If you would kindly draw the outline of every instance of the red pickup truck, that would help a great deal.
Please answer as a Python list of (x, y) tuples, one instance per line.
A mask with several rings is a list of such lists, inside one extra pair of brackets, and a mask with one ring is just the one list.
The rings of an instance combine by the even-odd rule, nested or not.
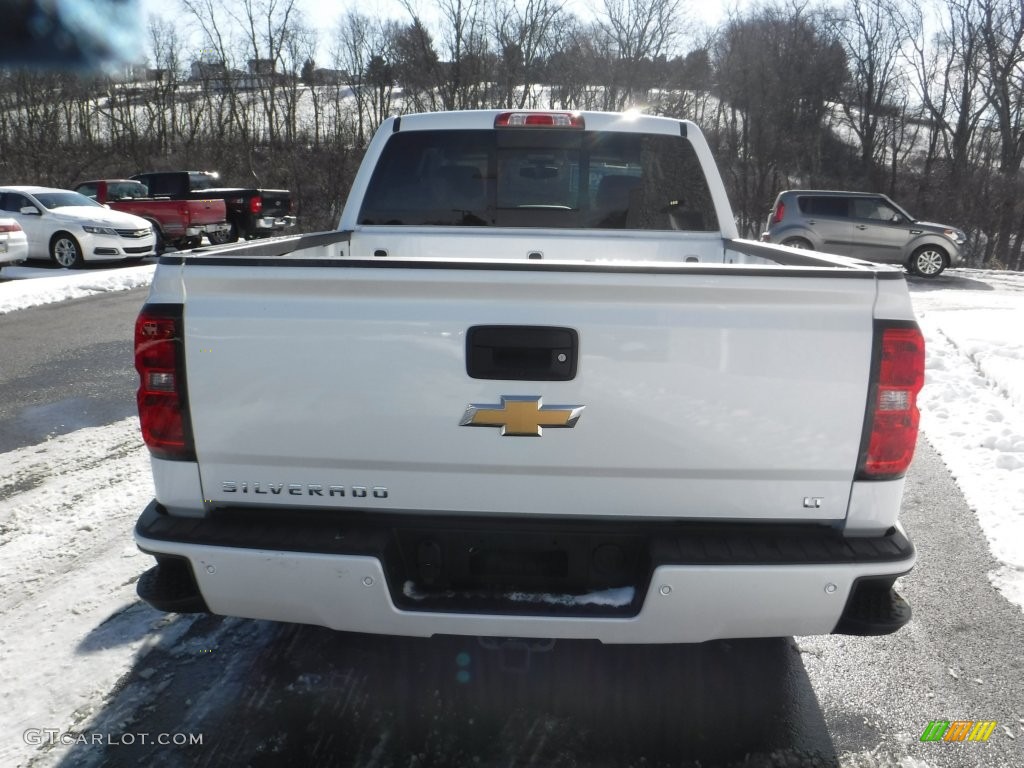
[(181, 250), (198, 247), (204, 235), (210, 238), (223, 238), (229, 230), (226, 205), (222, 199), (200, 199), (178, 200), (151, 197), (147, 186), (136, 180), (109, 179), (82, 182), (75, 187), (75, 191), (111, 207), (147, 219), (153, 226), (157, 239), (156, 250), (161, 253), (168, 243)]

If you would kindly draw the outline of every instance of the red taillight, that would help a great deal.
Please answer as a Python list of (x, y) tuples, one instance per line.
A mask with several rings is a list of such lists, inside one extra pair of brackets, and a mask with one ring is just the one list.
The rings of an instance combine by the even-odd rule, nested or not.
[(781, 223), (784, 217), (785, 211), (785, 204), (781, 201), (779, 201), (775, 208), (773, 219), (773, 223), (776, 224)]
[(146, 305), (135, 322), (135, 366), (140, 375), (137, 401), (143, 438), (153, 456), (167, 459), (190, 460), (194, 458), (194, 449), (184, 406), (184, 378), (182, 346), (182, 318), (180, 305)]
[(0, 222), (0, 232), (13, 232), (22, 231), (22, 228), (18, 222), (13, 220), (9, 220), (5, 222)]
[(923, 337), (919, 329), (915, 327), (889, 327), (881, 330), (881, 354), (876, 364), (877, 372), (873, 401), (869, 403), (867, 449), (861, 464), (861, 476), (867, 479), (891, 479), (901, 477), (905, 474), (912, 460), (918, 434), (919, 416), (917, 396), (924, 383), (925, 350)]
[(577, 113), (561, 112), (504, 112), (495, 117), (494, 127), (541, 127), (574, 128), (581, 129), (585, 127), (583, 117)]
[(249, 199), (249, 209), (252, 214), (258, 214), (262, 212), (263, 206), (263, 202), (261, 197), (256, 196)]

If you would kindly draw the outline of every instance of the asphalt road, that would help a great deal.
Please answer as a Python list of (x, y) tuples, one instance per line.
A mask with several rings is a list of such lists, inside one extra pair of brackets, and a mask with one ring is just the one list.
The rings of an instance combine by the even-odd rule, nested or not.
[(139, 377), (133, 366), (134, 319), (147, 296), (144, 288), (129, 291), (109, 293), (25, 309), (0, 315), (0, 425), (0, 453), (41, 442), (48, 438), (86, 427), (105, 425), (125, 418), (136, 412), (134, 399)]
[[(170, 617), (169, 622), (190, 622), (190, 629), (173, 643), (153, 633), (157, 646), (107, 694), (89, 729), (96, 733), (199, 733), (203, 745), (171, 746), (138, 743), (76, 748), (62, 765), (241, 766), (744, 766), (1024, 766), (1024, 615), (991, 588), (985, 574), (994, 567), (975, 519), (938, 456), (922, 441), (907, 483), (903, 520), (919, 551), (919, 563), (900, 588), (915, 609), (912, 623), (895, 635), (879, 638), (821, 637), (722, 642), (680, 647), (605, 647), (590, 643), (560, 641), (551, 651), (521, 657), (484, 649), (472, 638), (399, 639), (343, 634), (317, 628), (213, 617)], [(0, 371), (0, 452), (80, 427), (113, 422), (132, 413), (136, 376), (132, 367), (130, 330), (144, 290), (92, 297), (0, 316), (4, 363)], [(921, 743), (919, 737), (930, 720), (997, 720), (1000, 725), (987, 743)], [(97, 647), (122, 642), (132, 607), (99, 625), (84, 645)]]

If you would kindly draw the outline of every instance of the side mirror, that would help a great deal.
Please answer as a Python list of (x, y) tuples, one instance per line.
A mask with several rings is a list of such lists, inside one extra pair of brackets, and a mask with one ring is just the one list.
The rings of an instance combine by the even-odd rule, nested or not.
[(41, 212), (33, 206), (25, 206), (20, 209), (20, 213), (24, 215), (40, 215)]

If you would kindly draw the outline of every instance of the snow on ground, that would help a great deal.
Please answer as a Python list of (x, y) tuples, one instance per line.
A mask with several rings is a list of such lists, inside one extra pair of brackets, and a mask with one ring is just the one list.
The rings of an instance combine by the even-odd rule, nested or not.
[[(140, 438), (137, 419), (130, 418), (106, 427), (85, 429), (3, 455), (0, 470), (0, 606), (4, 629), (0, 634), (0, 766), (26, 765), (31, 758), (40, 758), (40, 729), (77, 733), (94, 712), (102, 709), (105, 696), (150, 648), (174, 643), (192, 624), (191, 617), (166, 616), (137, 601), (133, 584), (153, 561), (138, 551), (131, 537), (134, 520), (153, 495), (148, 456)], [(67, 747), (58, 742), (50, 752), (54, 759)]]
[(71, 272), (25, 266), (5, 266), (0, 273), (0, 277), (11, 279), (10, 282), (0, 282), (0, 315), (17, 310), (105, 292), (125, 290), (150, 284), (156, 265), (142, 265), (131, 267), (92, 271), (88, 270)]
[(920, 398), (923, 431), (951, 471), (987, 537), (993, 556), (1003, 564), (989, 575), (992, 582), (1007, 599), (1024, 608), (1024, 274), (957, 269), (958, 282), (916, 285), (911, 297), (927, 344), (926, 383)]
[[(68, 747), (41, 748), (26, 742), (25, 730), (50, 728), (74, 734), (86, 730), (93, 713), (102, 709), (105, 695), (153, 647), (170, 647), (190, 628), (191, 617), (165, 617), (137, 601), (133, 584), (152, 561), (137, 551), (130, 535), (135, 519), (153, 493), (148, 462), (135, 418), (107, 426), (86, 429), (3, 454), (0, 458), (0, 607), (4, 627), (0, 635), (0, 765), (52, 765)], [(943, 457), (978, 518), (1000, 567), (990, 575), (993, 583), (1007, 599), (1024, 608), (1024, 274), (956, 270), (931, 284), (917, 279), (911, 286), (913, 302), (928, 343), (927, 378), (921, 399), (923, 433)], [(122, 290), (149, 282), (153, 266), (72, 273), (4, 268), (4, 277), (25, 277), (0, 284), (0, 312), (106, 291)]]

